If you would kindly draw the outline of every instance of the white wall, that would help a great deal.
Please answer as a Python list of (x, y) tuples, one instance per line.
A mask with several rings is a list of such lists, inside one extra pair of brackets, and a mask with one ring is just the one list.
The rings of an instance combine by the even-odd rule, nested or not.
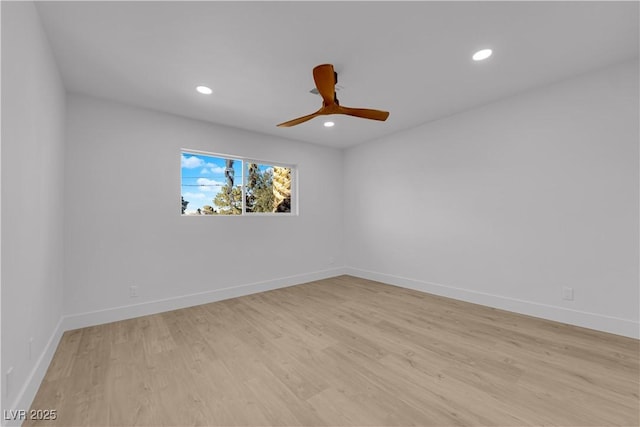
[[(341, 152), (337, 150), (242, 131), (78, 95), (66, 95), (33, 3), (2, 2), (2, 158), (1, 162), (2, 302), (2, 409), (27, 409), (63, 330), (240, 295), (339, 274), (345, 271), (395, 284), (631, 336), (638, 337), (638, 63), (630, 63), (575, 78)], [(181, 148), (225, 153), (299, 165), (300, 217), (181, 217), (178, 208)], [(562, 285), (575, 288), (575, 301), (560, 300)], [(127, 296), (131, 284), (139, 287), (138, 298)], [(14, 369), (8, 383), (5, 374), (10, 366)], [(27, 353), (33, 336), (32, 356)]]
[[(343, 265), (342, 200), (342, 152), (334, 149), (276, 138), (77, 95), (69, 95), (67, 107), (67, 133), (65, 189), (66, 215), (65, 310), (71, 326), (79, 326), (183, 306), (339, 274)], [(279, 217), (182, 217), (179, 209), (181, 148), (243, 156), (299, 165), (299, 216)], [(138, 285), (139, 297), (129, 298), (130, 285)]]
[[(30, 384), (38, 385), (57, 342), (55, 338), (62, 312), (63, 218), (64, 115), (65, 95), (60, 76), (34, 6), (31, 2), (2, 2), (2, 167), (1, 195), (2, 201), (2, 270), (1, 274), (2, 312), (2, 409), (27, 409), (35, 390)], [(32, 353), (29, 358), (29, 338), (33, 338)], [(5, 374), (12, 366), (13, 372), (8, 380)]]
[[(631, 336), (638, 337), (639, 299), (638, 236), (639, 158), (638, 63), (623, 64), (532, 91), (347, 150), (345, 157), (345, 222), (346, 262), (353, 274), (475, 302)], [(575, 301), (561, 300), (562, 286), (575, 288)]]

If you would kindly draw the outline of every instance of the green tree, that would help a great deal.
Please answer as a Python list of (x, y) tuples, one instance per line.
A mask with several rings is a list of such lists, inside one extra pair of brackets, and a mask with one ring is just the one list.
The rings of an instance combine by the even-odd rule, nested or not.
[(216, 214), (216, 213), (212, 207), (208, 205), (204, 205), (201, 211), (199, 210), (203, 215), (212, 215)]
[(216, 213), (223, 215), (236, 215), (242, 213), (242, 191), (240, 186), (233, 187), (231, 192), (228, 191), (228, 185), (224, 185), (216, 196), (213, 201), (214, 205), (218, 208)]
[(246, 189), (246, 212), (272, 212), (274, 204), (273, 181), (273, 174), (271, 169), (261, 172), (255, 163), (248, 164), (248, 177)]
[(273, 196), (274, 194), (273, 212), (291, 212), (291, 169), (283, 167), (274, 167), (273, 178)]
[(184, 200), (185, 199), (181, 196), (182, 214), (185, 214), (185, 209), (186, 211), (187, 206), (189, 203), (188, 201)]

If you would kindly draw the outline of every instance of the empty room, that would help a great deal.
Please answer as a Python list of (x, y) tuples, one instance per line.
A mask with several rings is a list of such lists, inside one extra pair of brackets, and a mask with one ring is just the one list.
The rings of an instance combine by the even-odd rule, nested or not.
[(640, 143), (639, 2), (431, 2), (1, 1), (1, 19), (1, 305), (0, 394), (4, 426), (640, 426)]

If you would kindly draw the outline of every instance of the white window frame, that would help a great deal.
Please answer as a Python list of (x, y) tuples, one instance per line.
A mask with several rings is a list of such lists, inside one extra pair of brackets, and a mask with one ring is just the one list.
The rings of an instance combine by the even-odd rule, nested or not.
[[(219, 158), (236, 160), (241, 162), (242, 166), (241, 174), (242, 186), (241, 184), (242, 204), (241, 213), (236, 215), (195, 215), (181, 214), (182, 217), (255, 217), (283, 217), (298, 216), (299, 203), (298, 196), (298, 166), (294, 164), (273, 161), (214, 152), (209, 152), (195, 149), (181, 148), (180, 151), (181, 155), (193, 154)], [(291, 171), (291, 212), (246, 212), (246, 168), (248, 163), (254, 163), (264, 165), (289, 168)], [(179, 176), (182, 185), (182, 171)]]

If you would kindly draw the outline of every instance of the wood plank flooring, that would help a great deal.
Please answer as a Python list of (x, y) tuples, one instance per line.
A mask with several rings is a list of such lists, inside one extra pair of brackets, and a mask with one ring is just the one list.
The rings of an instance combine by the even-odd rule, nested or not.
[(24, 425), (95, 426), (488, 426), (639, 426), (639, 341), (520, 315), (347, 276), (340, 277), (170, 312), (65, 332), (31, 409), (57, 409), (57, 421), (27, 421)]

